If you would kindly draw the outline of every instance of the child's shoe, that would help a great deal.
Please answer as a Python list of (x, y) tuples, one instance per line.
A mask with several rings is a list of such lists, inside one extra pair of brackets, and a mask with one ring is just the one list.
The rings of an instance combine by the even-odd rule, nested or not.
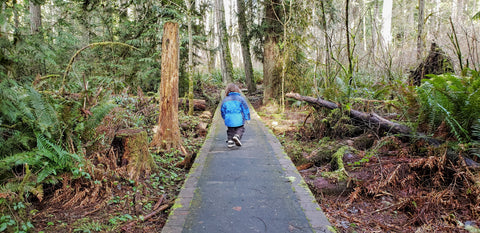
[(238, 135), (235, 135), (233, 138), (233, 140), (237, 146), (242, 146), (241, 142)]
[(227, 142), (227, 147), (230, 148), (231, 148), (235, 145), (234, 141), (230, 140)]

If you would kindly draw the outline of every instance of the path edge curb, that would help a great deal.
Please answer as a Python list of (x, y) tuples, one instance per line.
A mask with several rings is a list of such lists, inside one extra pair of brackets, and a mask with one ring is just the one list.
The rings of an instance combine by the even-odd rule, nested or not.
[(186, 219), (189, 213), (189, 208), (195, 192), (199, 178), (202, 173), (205, 163), (206, 158), (208, 154), (207, 152), (211, 147), (213, 142), (215, 131), (217, 130), (217, 126), (215, 123), (221, 115), (220, 112), (220, 103), (216, 109), (205, 141), (198, 153), (181, 189), (179, 194), (177, 197), (169, 215), (167, 221), (162, 229), (161, 233), (177, 233), (182, 232)]

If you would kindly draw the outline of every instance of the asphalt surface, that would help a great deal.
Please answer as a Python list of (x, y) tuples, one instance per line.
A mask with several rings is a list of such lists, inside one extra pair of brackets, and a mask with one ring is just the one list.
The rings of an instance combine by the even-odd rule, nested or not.
[(247, 124), (241, 147), (227, 148), (226, 143), (226, 128), (217, 108), (206, 142), (200, 151), (176, 201), (168, 220), (162, 231), (164, 233), (232, 233), (265, 232), (273, 233), (308, 232), (330, 232), (330, 224), (301, 177), (275, 137), (265, 126), (251, 107), (252, 115), (252, 121)]

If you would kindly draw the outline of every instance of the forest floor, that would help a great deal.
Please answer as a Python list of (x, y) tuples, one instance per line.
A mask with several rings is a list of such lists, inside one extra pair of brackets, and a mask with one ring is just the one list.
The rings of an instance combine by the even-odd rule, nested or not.
[[(431, 146), (424, 140), (402, 140), (394, 136), (380, 135), (373, 130), (355, 126), (346, 118), (325, 112), (316, 120), (310, 106), (287, 107), (284, 113), (278, 113), (275, 107), (263, 106), (261, 102), (262, 98), (260, 94), (247, 97), (262, 119), (272, 130), (283, 144), (284, 148), (309, 186), (321, 207), (334, 227), (341, 232), (477, 232), (480, 225), (480, 195), (478, 171), (471, 170), (464, 166), (461, 156), (452, 155), (447, 145)], [(178, 151), (166, 151), (153, 155), (157, 166), (156, 171), (137, 180), (127, 179), (117, 151), (90, 156), (90, 178), (73, 179), (66, 176), (55, 185), (45, 187), (43, 200), (32, 200), (33, 222), (36, 232), (160, 232), (168, 217), (168, 213), (182, 185), (190, 166), (181, 166), (183, 158)], [(180, 114), (181, 132), (185, 147), (194, 158), (206, 137), (205, 124), (210, 124), (208, 112), (196, 112), (192, 117)], [(154, 109), (151, 105), (140, 107), (137, 103), (130, 114), (142, 114), (155, 119)], [(106, 120), (104, 129), (108, 136), (112, 129), (119, 129), (113, 117)], [(212, 115), (217, 103), (213, 102), (209, 108)], [(150, 137), (153, 132), (147, 129)], [(210, 90), (216, 93), (220, 90)]]
[[(149, 139), (153, 137), (158, 115), (158, 102), (152, 97), (138, 97), (122, 96), (116, 98), (119, 106), (106, 116), (102, 123), (97, 129), (97, 134), (103, 139), (89, 147), (91, 152), (87, 154), (85, 168), (89, 174), (79, 178), (74, 178), (69, 175), (64, 175), (52, 185), (43, 188), (44, 194), (41, 200), (34, 198), (29, 201), (29, 211), (19, 216), (31, 216), (29, 220), (35, 228), (35, 232), (160, 232), (168, 218), (169, 210), (173, 205), (197, 152), (202, 146), (217, 103), (213, 102), (210, 107), (205, 110), (195, 111), (193, 116), (186, 115), (187, 107), (181, 105), (179, 113), (180, 131), (183, 145), (189, 157), (176, 150), (168, 150), (150, 151), (155, 163), (154, 167), (150, 170), (143, 168), (144, 172), (137, 178), (132, 178), (125, 162), (125, 151), (133, 148), (127, 148), (127, 142), (121, 138), (122, 132), (127, 132), (131, 129), (138, 130), (138, 126), (131, 123), (141, 118), (143, 124), (141, 130), (146, 131)], [(211, 100), (218, 99), (219, 94), (212, 95)], [(219, 91), (214, 88), (210, 92), (215, 93)]]
[[(286, 152), (291, 158), (333, 226), (340, 232), (480, 232), (480, 177), (477, 170), (466, 166), (462, 156), (450, 149), (449, 144), (433, 145), (422, 139), (404, 139), (389, 135), (381, 135), (377, 132), (364, 126), (354, 125), (352, 121), (338, 113), (332, 113), (328, 110), (320, 114), (319, 119), (313, 119), (312, 111), (317, 111), (308, 106), (287, 107), (284, 113), (278, 113), (275, 107), (262, 106), (256, 103), (256, 108), (263, 120), (272, 130), (280, 140)], [(448, 134), (439, 129), (437, 135), (445, 135), (448, 139)]]

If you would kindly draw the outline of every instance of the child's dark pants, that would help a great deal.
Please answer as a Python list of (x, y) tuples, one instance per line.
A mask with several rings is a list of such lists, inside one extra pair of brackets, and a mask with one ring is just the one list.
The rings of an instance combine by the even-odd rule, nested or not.
[(228, 127), (227, 132), (227, 140), (233, 140), (233, 137), (236, 135), (238, 135), (240, 141), (245, 131), (245, 127), (242, 125), (243, 126), (235, 127)]

